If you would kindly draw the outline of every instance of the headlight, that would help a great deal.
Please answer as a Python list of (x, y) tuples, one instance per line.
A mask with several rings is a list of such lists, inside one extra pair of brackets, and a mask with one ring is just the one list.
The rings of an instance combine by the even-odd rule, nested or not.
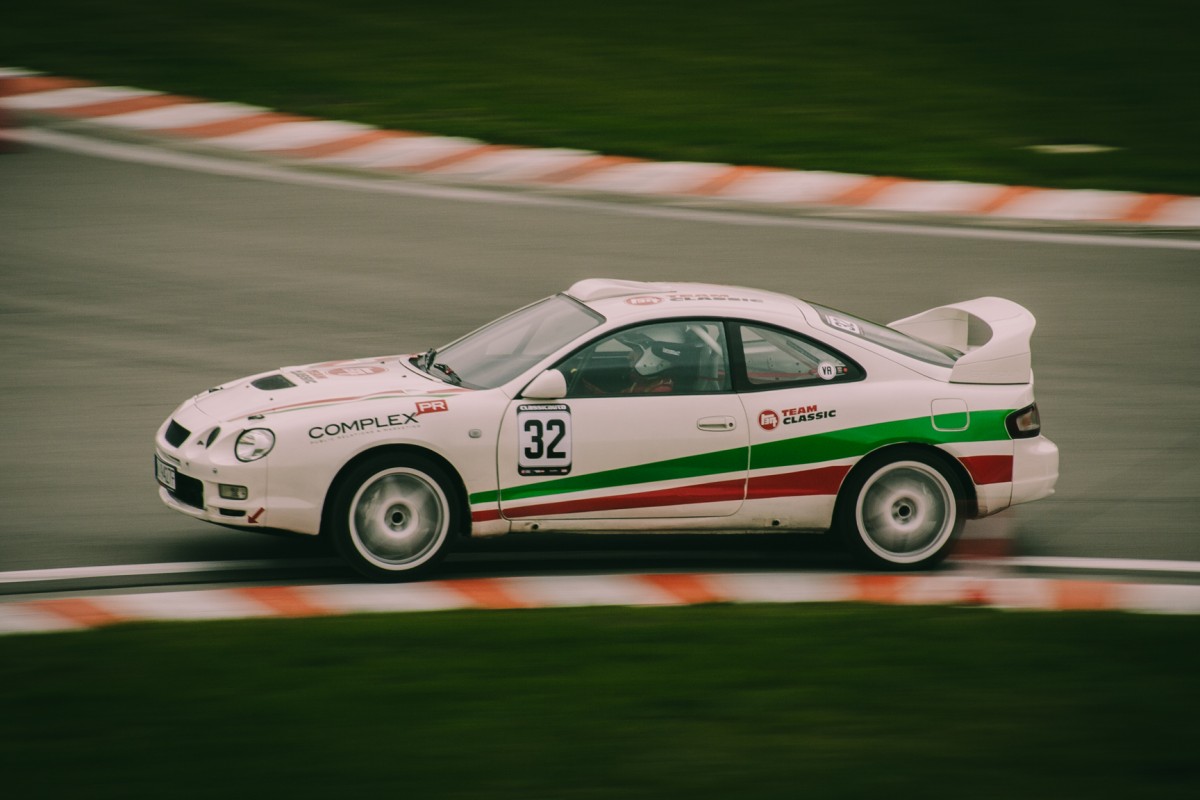
[(272, 431), (260, 428), (245, 430), (238, 438), (235, 445), (235, 454), (238, 460), (245, 462), (251, 462), (265, 457), (272, 449), (275, 443), (275, 437)]

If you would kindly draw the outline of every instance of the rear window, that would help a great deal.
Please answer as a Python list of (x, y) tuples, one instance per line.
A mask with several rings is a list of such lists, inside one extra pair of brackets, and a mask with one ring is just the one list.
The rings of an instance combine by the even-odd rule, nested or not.
[(859, 337), (872, 343), (927, 363), (951, 368), (962, 354), (956, 350), (914, 338), (901, 332), (888, 327), (841, 311), (810, 303), (819, 314), (823, 322), (833, 329)]

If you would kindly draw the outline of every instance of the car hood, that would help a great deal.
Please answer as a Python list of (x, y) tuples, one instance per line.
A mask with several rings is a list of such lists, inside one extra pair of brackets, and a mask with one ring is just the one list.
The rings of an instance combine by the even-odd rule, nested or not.
[(209, 390), (194, 398), (196, 409), (220, 422), (260, 415), (265, 416), (313, 407), (336, 405), (364, 400), (411, 396), (434, 397), (471, 391), (453, 386), (416, 369), (409, 362), (409, 355), (344, 361), (326, 362), (285, 368), (240, 379)]

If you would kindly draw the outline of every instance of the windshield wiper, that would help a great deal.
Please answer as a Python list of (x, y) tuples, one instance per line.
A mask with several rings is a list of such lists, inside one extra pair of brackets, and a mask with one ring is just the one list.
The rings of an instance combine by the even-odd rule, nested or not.
[(461, 385), (462, 381), (461, 377), (450, 367), (448, 365), (441, 363), (433, 364), (433, 368), (440, 371), (445, 374), (448, 380), (452, 385), (457, 386)]
[(416, 357), (413, 362), (416, 367), (430, 374), (437, 353), (436, 348), (430, 348), (423, 354)]

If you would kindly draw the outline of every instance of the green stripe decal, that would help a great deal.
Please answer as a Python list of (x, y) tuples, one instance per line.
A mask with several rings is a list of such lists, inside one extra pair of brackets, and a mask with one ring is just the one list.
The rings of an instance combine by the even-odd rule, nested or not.
[[(798, 466), (861, 456), (882, 446), (900, 443), (945, 444), (1009, 439), (1004, 422), (1011, 410), (971, 412), (969, 428), (959, 431), (941, 431), (934, 429), (930, 416), (887, 422), (758, 444), (750, 447), (750, 470)], [(587, 474), (548, 480), (532, 484), (471, 494), (471, 504), (484, 504), (525, 499), (662, 481), (708, 476), (744, 470), (747, 465), (746, 447), (730, 449)]]
[(942, 444), (1010, 439), (1003, 423), (1010, 411), (989, 411), (972, 413), (969, 427), (960, 431), (939, 431), (933, 428), (931, 419), (927, 417), (881, 423), (760, 444), (753, 447), (751, 455), (751, 469), (760, 469), (795, 466), (862, 456), (870, 451), (886, 445), (901, 443)]
[[(669, 480), (707, 476), (720, 473), (745, 471), (747, 464), (746, 448), (742, 447), (640, 465), (557, 479), (529, 485), (508, 488), (503, 490), (502, 499), (507, 501)], [(471, 495), (470, 503), (493, 503), (501, 498), (501, 494), (493, 491)]]

